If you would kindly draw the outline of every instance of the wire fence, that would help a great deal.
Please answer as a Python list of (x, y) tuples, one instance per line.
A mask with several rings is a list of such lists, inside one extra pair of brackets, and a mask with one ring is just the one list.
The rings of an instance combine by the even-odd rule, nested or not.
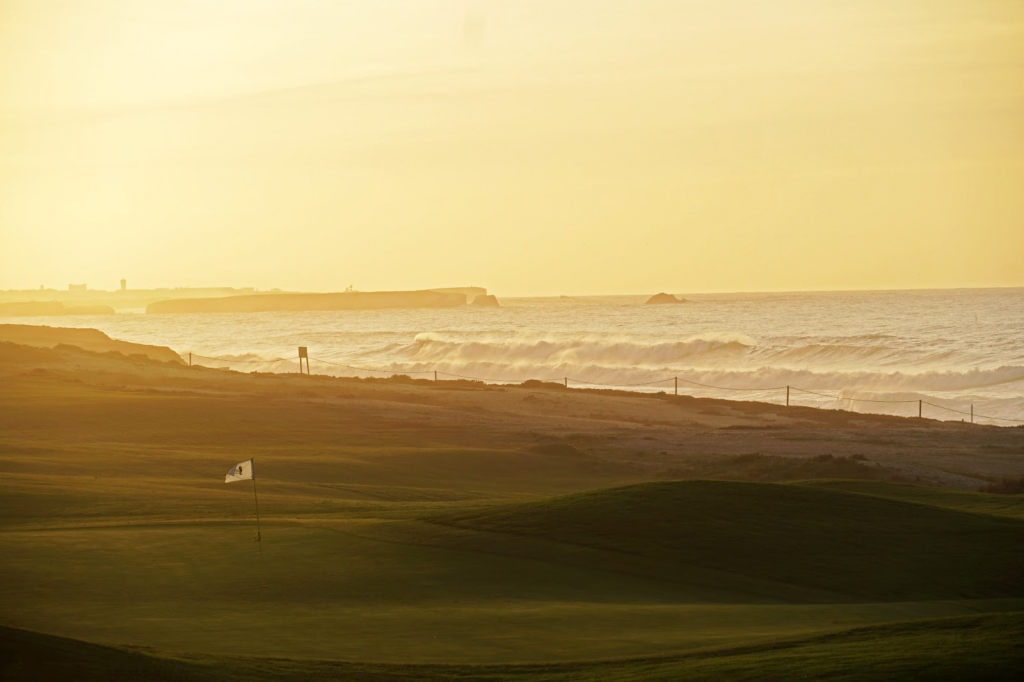
[[(918, 416), (923, 418), (923, 406), (927, 405), (934, 408), (970, 417), (972, 423), (977, 419), (1024, 424), (1024, 419), (990, 416), (974, 412), (972, 404), (970, 412), (948, 407), (922, 399), (904, 399), (890, 400), (848, 397), (843, 395), (841, 389), (826, 393), (789, 385), (768, 387), (736, 387), (718, 386), (689, 380), (679, 376), (671, 376), (647, 382), (627, 383), (592, 382), (568, 376), (539, 379), (503, 379), (457, 374), (440, 370), (397, 370), (363, 367), (330, 361), (310, 356), (306, 360), (308, 373), (308, 360), (357, 372), (397, 376), (427, 375), (438, 381), (442, 377), (496, 384), (520, 384), (532, 381), (547, 383), (562, 383), (566, 389), (572, 384), (610, 389), (648, 387), (673, 381), (674, 391), (677, 396), (679, 383), (704, 389), (735, 392), (758, 392), (785, 391), (785, 405), (790, 406), (790, 392), (794, 391), (844, 402), (907, 404), (918, 403)], [(232, 364), (293, 364), (294, 360), (279, 359), (275, 360), (217, 358), (189, 353), (181, 355), (192, 367), (194, 360), (199, 359), (223, 363), (228, 370)], [(301, 374), (302, 365), (300, 360), (299, 369)]]

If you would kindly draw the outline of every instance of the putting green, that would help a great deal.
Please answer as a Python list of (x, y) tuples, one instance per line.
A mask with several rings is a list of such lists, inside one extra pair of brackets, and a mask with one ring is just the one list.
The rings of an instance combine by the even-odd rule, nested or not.
[(859, 625), (1024, 607), (1022, 600), (970, 600), (905, 603), (805, 604), (766, 603), (741, 580), (731, 592), (721, 580), (713, 586), (632, 575), (600, 563), (568, 562), (546, 555), (547, 543), (502, 543), (499, 535), (483, 534), (493, 545), (446, 546), (444, 531), (417, 544), (376, 538), (386, 526), (407, 522), (361, 523), (266, 523), (263, 565), (249, 527), (225, 523), (3, 532), (5, 559), (0, 568), (0, 595), (7, 623), (90, 641), (141, 644), (171, 649), (222, 653), (397, 662), (440, 662), (553, 661), (663, 654), (712, 646), (734, 645)]

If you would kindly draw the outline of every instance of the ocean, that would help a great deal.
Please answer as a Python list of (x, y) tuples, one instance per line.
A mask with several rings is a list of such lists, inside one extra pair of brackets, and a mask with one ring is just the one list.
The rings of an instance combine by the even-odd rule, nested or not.
[(652, 306), (639, 296), (500, 298), (501, 308), (469, 307), (446, 309), (308, 312), (295, 313), (147, 315), (140, 311), (107, 316), (8, 318), (8, 322), (97, 328), (118, 339), (169, 346), (197, 364), (247, 371), (297, 372), (297, 346), (308, 346), (312, 373), (342, 376), (385, 376), (395, 373), (445, 381), (467, 376), (490, 382), (517, 382), (529, 379), (568, 382), (570, 386), (675, 392), (697, 396), (784, 403), (789, 385), (791, 404), (916, 417), (921, 399), (926, 418), (968, 420), (973, 405), (976, 422), (1011, 426), (1024, 422), (1024, 289), (975, 289), (963, 290), (718, 294), (686, 295), (688, 304)]

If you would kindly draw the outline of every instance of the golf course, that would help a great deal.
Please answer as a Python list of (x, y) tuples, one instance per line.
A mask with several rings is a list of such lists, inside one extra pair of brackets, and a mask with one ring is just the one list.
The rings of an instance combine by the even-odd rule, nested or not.
[[(982, 492), (987, 486), (1024, 476), (1024, 429), (666, 395), (571, 389), (537, 382), (500, 386), (467, 381), (371, 380), (223, 371), (157, 359), (160, 354), (71, 345), (54, 336), (26, 343), (0, 341), (0, 678), (6, 680), (382, 680), (1017, 679), (1024, 666), (1024, 495)], [(257, 479), (224, 484), (225, 471), (252, 458)]]

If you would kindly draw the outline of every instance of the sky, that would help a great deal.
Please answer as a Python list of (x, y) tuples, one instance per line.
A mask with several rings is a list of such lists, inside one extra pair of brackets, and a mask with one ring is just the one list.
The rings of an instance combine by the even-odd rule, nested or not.
[(0, 288), (64, 288), (73, 281), (95, 288), (178, 286), (249, 286), (311, 291), (410, 289), (477, 285), (501, 296), (1024, 286), (1024, 3), (1012, 0), (438, 0), (0, 0)]

